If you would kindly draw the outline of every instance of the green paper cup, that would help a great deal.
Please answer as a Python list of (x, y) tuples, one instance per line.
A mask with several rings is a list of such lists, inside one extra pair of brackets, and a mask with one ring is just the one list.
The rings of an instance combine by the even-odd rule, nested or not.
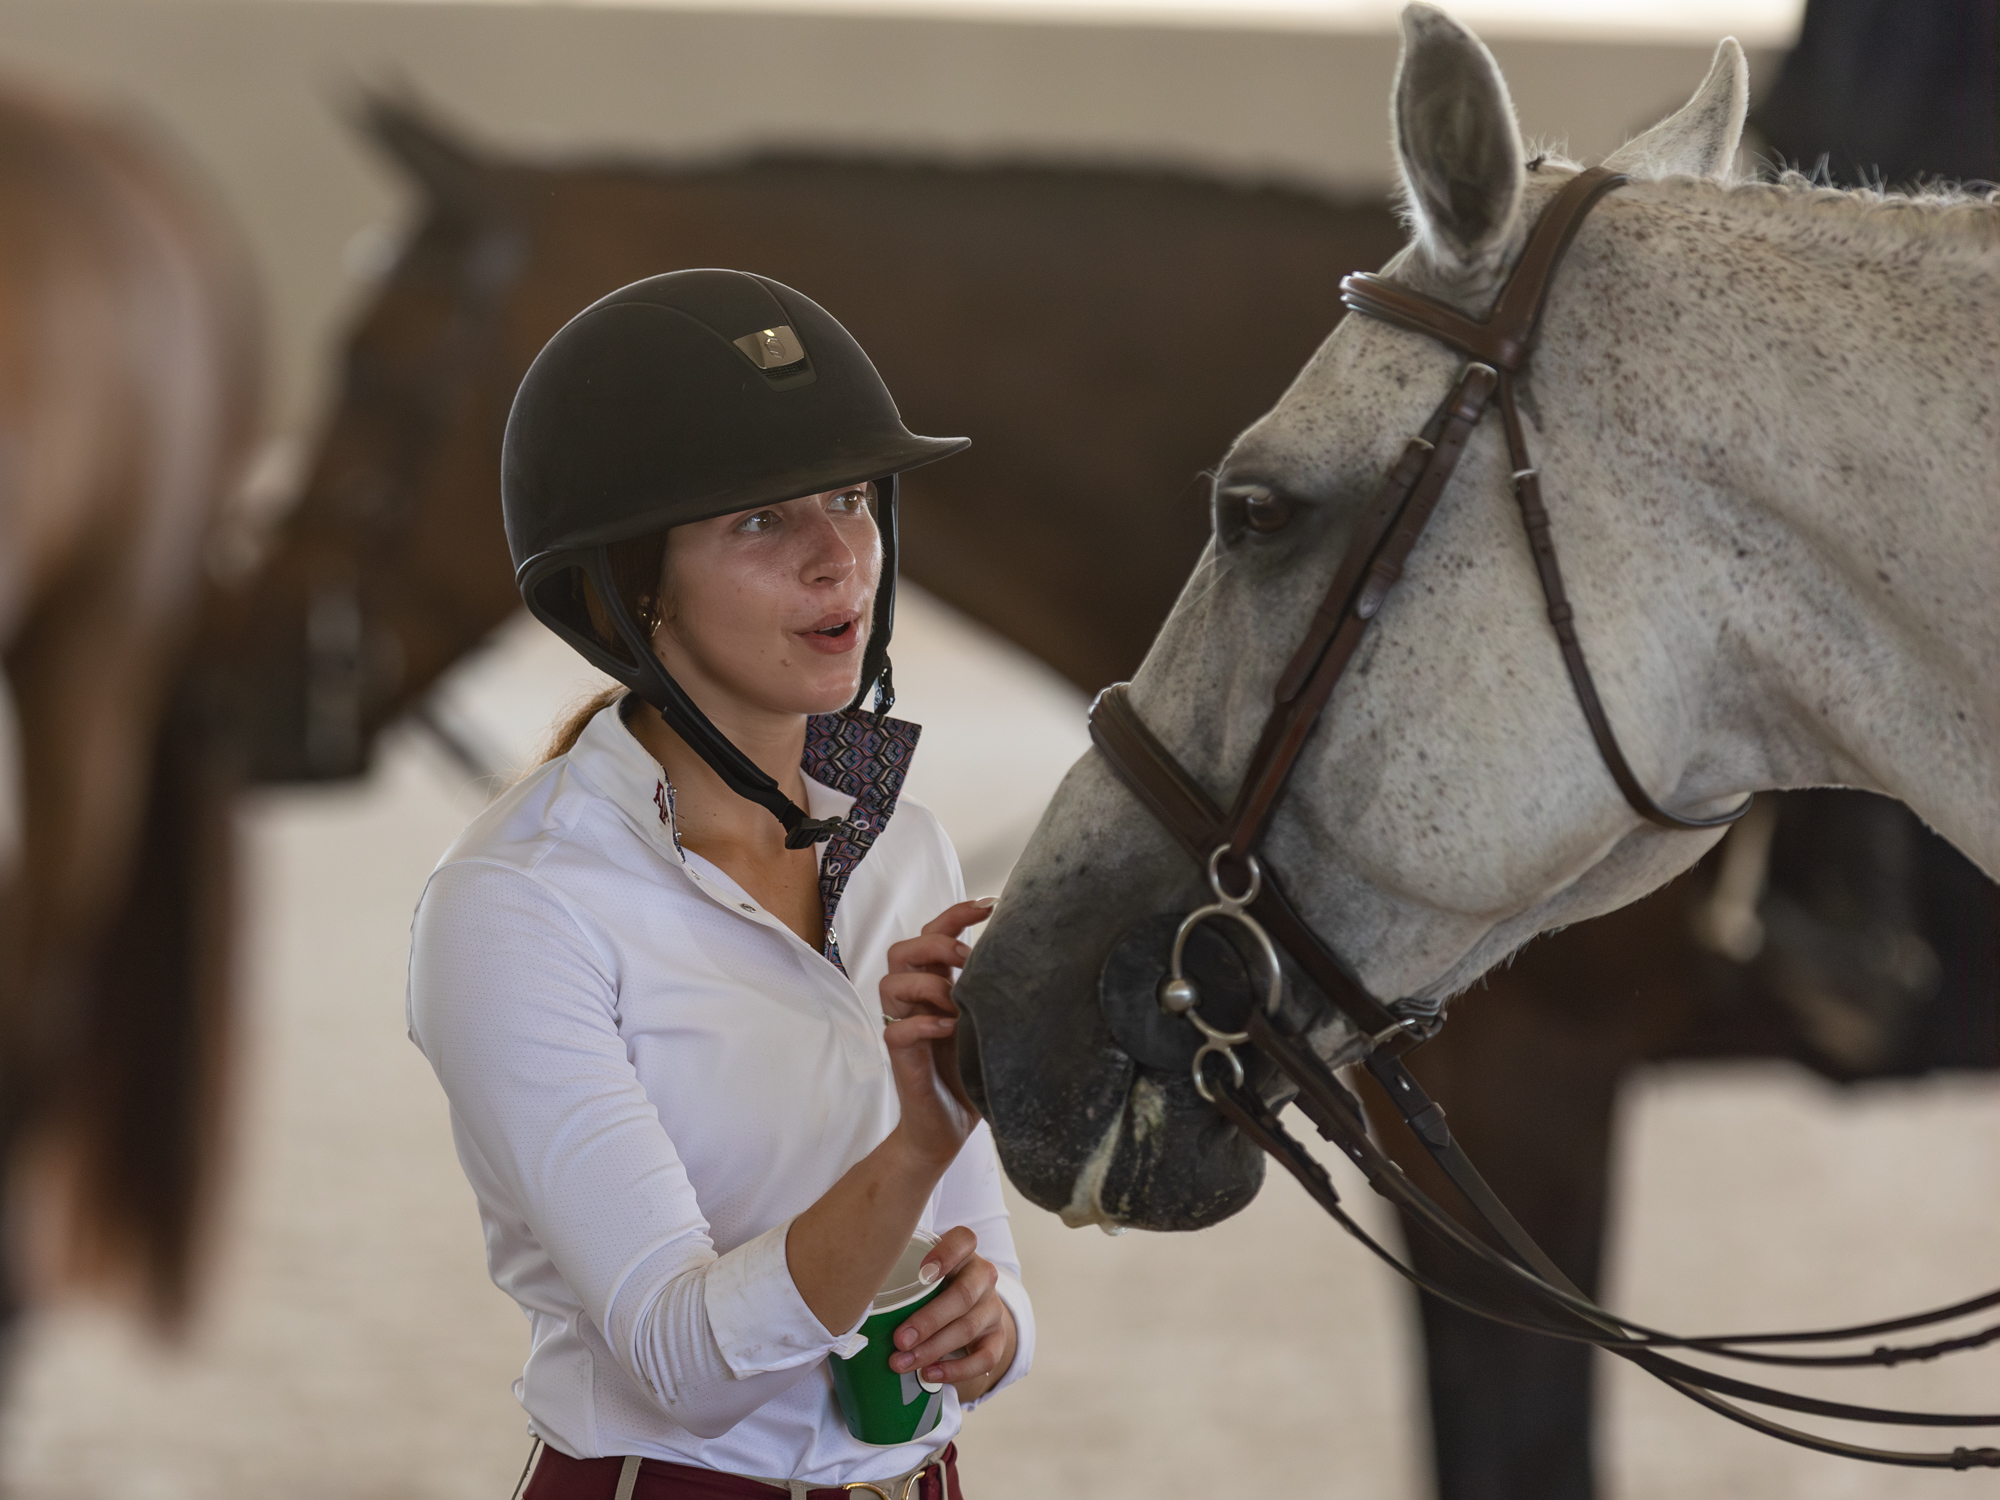
[(868, 1344), (850, 1359), (832, 1355), (830, 1365), (835, 1390), (850, 1434), (865, 1444), (894, 1447), (920, 1439), (935, 1430), (943, 1414), (943, 1386), (925, 1383), (915, 1371), (904, 1373), (891, 1369), (888, 1362), (895, 1349), (892, 1337), (904, 1321), (943, 1289), (944, 1280), (927, 1285), (917, 1279), (922, 1260), (938, 1243), (937, 1237), (918, 1230), (894, 1266), (859, 1329)]

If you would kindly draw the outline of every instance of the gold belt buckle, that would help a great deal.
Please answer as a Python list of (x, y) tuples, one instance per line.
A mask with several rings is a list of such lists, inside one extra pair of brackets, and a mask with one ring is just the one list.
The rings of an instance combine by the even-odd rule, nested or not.
[(911, 1500), (915, 1488), (928, 1470), (937, 1465), (934, 1460), (919, 1467), (904, 1480), (899, 1495), (891, 1495), (885, 1487), (877, 1483), (864, 1481), (843, 1484), (841, 1488), (848, 1492), (868, 1491), (881, 1500)]

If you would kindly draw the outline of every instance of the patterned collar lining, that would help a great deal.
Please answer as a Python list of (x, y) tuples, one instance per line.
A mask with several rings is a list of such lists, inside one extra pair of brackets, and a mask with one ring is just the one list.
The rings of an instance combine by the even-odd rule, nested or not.
[(893, 814), (921, 732), (920, 725), (857, 709), (809, 718), (801, 769), (807, 777), (855, 800), (842, 829), (824, 845), (820, 863), (820, 887), (825, 924), (825, 957), (845, 974), (832, 919), (849, 879)]
[[(808, 717), (801, 769), (807, 779), (852, 802), (840, 831), (820, 847), (819, 883), (826, 930), (824, 957), (846, 973), (831, 923), (849, 879), (894, 813), (921, 731), (916, 724), (856, 709)], [(614, 765), (644, 768), (640, 785), (633, 786), (632, 814), (650, 833), (653, 819), (637, 810), (648, 802), (662, 835), (670, 840), (676, 853), (684, 859), (673, 786), (623, 721), (612, 755)], [(622, 722), (639, 699), (629, 693), (614, 709)], [(576, 751), (589, 755), (592, 745), (580, 741)], [(837, 809), (821, 806), (820, 815), (831, 815)]]

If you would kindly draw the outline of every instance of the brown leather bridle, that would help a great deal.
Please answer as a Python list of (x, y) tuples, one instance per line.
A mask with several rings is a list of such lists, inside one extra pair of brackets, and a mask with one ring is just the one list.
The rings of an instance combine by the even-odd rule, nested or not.
[[(1517, 407), (1514, 379), (1527, 366), (1554, 274), (1588, 212), (1626, 178), (1598, 167), (1578, 174), (1549, 202), (1486, 320), (1479, 321), (1373, 274), (1350, 275), (1340, 285), (1348, 309), (1439, 340), (1471, 357), (1451, 390), (1385, 479), (1275, 689), (1274, 702), (1232, 806), (1225, 813), (1139, 718), (1122, 683), (1104, 691), (1091, 710), (1092, 740), (1117, 775), (1205, 872), (1214, 899), (1181, 921), (1157, 999), (1160, 1010), (1189, 1020), (1200, 1036), (1192, 1064), (1195, 1087), (1234, 1126), (1286, 1168), (1340, 1225), (1417, 1286), (1457, 1306), (1511, 1326), (1596, 1345), (1632, 1361), (1693, 1400), (1764, 1433), (1823, 1452), (1882, 1463), (1933, 1468), (2000, 1467), (2000, 1448), (1907, 1452), (1854, 1445), (1789, 1428), (1734, 1404), (1739, 1400), (1836, 1419), (1916, 1426), (2000, 1427), (2000, 1416), (1895, 1411), (1822, 1400), (1725, 1376), (1659, 1352), (1676, 1349), (1769, 1365), (1816, 1367), (1890, 1366), (2000, 1341), (2000, 1324), (1923, 1346), (1828, 1354), (1772, 1353), (1774, 1348), (1860, 1340), (1941, 1323), (2000, 1305), (2000, 1291), (1935, 1311), (1869, 1325), (1791, 1333), (1679, 1338), (1614, 1315), (1583, 1295), (1499, 1202), (1400, 1058), (1436, 1030), (1370, 995), (1339, 955), (1302, 918), (1256, 852), (1309, 735), (1421, 535), (1480, 420), (1497, 399), (1511, 457), (1513, 485), (1558, 643), (1584, 715), (1611, 775), (1634, 811), (1661, 828), (1701, 830), (1732, 823), (1750, 802), (1716, 817), (1690, 818), (1660, 808), (1634, 775), (1611, 728), (1582, 651)], [(1300, 1109), (1413, 1224), (1506, 1281), (1511, 1302), (1446, 1285), (1403, 1264), (1349, 1217), (1325, 1171), (1247, 1082), (1237, 1048), (1253, 1048), (1292, 1083)], [(1371, 1140), (1359, 1104), (1306, 1039), (1307, 1023), (1286, 1014), (1276, 943), (1361, 1037), (1362, 1059), (1427, 1150), (1508, 1254), (1490, 1247), (1414, 1184)], [(1267, 997), (1234, 1030), (1201, 1016), (1202, 990), (1183, 968), (1183, 949), (1200, 923), (1234, 922), (1265, 971)], [(1209, 1069), (1210, 1057), (1223, 1059), (1226, 1075)]]

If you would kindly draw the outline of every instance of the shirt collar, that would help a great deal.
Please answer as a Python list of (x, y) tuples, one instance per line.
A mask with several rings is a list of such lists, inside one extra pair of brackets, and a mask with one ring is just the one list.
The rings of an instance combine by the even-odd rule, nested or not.
[[(840, 831), (820, 846), (820, 886), (827, 927), (826, 957), (844, 972), (832, 921), (850, 878), (893, 815), (921, 732), (920, 725), (858, 709), (809, 717), (801, 766), (807, 784), (808, 813), (817, 819), (841, 814), (847, 819)], [(595, 714), (567, 756), (572, 766), (622, 809), (630, 823), (675, 863), (686, 865), (679, 841), (673, 789), (663, 770), (622, 720), (628, 695)]]

